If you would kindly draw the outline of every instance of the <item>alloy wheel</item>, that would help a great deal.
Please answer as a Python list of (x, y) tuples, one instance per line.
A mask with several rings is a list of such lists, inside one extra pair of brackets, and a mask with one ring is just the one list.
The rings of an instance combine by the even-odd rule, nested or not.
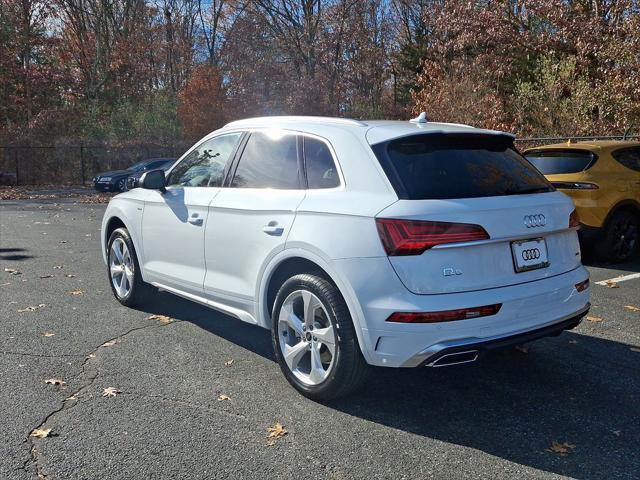
[(119, 237), (114, 240), (111, 245), (109, 258), (110, 274), (112, 283), (117, 295), (121, 298), (127, 297), (131, 291), (134, 281), (134, 265), (132, 257), (124, 240)]
[(327, 379), (335, 363), (336, 351), (336, 340), (333, 326), (325, 307), (316, 295), (306, 290), (296, 290), (285, 299), (280, 310), (278, 321), (278, 334), (279, 346), (286, 364), (295, 377), (307, 385), (318, 385)]
[(636, 245), (638, 233), (636, 225), (631, 216), (625, 216), (621, 220), (612, 226), (614, 240), (613, 247), (613, 251), (616, 257), (621, 259), (626, 258), (632, 253)]

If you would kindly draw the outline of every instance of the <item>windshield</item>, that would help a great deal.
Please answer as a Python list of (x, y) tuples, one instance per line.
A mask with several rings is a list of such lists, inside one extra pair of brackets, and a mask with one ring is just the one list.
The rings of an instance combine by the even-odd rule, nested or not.
[(591, 152), (587, 151), (555, 150), (546, 150), (542, 151), (536, 151), (527, 153), (526, 158), (539, 170), (546, 175), (576, 173), (581, 172), (590, 167), (593, 162), (594, 156)]
[(541, 174), (515, 150), (512, 138), (507, 136), (468, 134), (425, 134), (404, 137), (379, 144), (372, 147), (400, 198), (411, 199), (452, 199), (509, 195), (553, 191), (553, 188)]
[(134, 171), (136, 172), (144, 170), (145, 164), (146, 166), (147, 161), (141, 161), (129, 167), (128, 170)]

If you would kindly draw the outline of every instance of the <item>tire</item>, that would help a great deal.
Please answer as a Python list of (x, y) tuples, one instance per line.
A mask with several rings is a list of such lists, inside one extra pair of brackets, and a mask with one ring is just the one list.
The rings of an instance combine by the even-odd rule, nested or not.
[[(272, 341), (276, 358), (284, 375), (291, 385), (303, 395), (316, 401), (326, 401), (345, 396), (355, 391), (365, 382), (370, 368), (362, 356), (351, 317), (343, 297), (335, 286), (327, 280), (314, 274), (299, 274), (288, 279), (278, 291), (273, 308)], [(306, 310), (314, 313), (305, 315)], [(289, 352), (285, 359), (285, 351)]]
[[(142, 305), (150, 301), (158, 290), (154, 287), (143, 281), (134, 245), (126, 228), (117, 228), (111, 235), (108, 241), (107, 254), (107, 272), (110, 286), (115, 297), (122, 305), (129, 307)], [(119, 269), (122, 273), (118, 274)]]
[(614, 263), (620, 263), (629, 260), (638, 249), (640, 225), (640, 217), (633, 212), (626, 210), (621, 210), (614, 213), (609, 220), (601, 238), (596, 245), (596, 252), (601, 259)]
[(121, 179), (116, 183), (115, 191), (124, 192), (128, 190), (127, 185), (127, 179), (126, 177)]

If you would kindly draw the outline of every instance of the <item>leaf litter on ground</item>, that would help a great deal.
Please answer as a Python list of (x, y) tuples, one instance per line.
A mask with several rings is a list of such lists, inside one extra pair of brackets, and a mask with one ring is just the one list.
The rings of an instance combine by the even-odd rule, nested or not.
[(153, 320), (158, 321), (164, 325), (169, 324), (173, 322), (173, 320), (171, 317), (164, 315), (157, 314), (153, 314), (146, 318), (148, 320)]
[(570, 444), (566, 442), (561, 443), (556, 441), (553, 441), (549, 448), (546, 449), (546, 451), (557, 454), (561, 456), (565, 456), (572, 452), (576, 445), (574, 444)]
[(66, 385), (66, 382), (64, 380), (55, 378), (49, 378), (51, 379), (46, 379), (45, 382), (47, 384), (58, 386), (62, 386)]
[(121, 391), (114, 387), (108, 387), (103, 390), (102, 396), (105, 397), (114, 397), (118, 394), (122, 393)]
[(30, 434), (30, 436), (41, 439), (46, 438), (50, 433), (52, 429), (43, 429), (35, 428)]
[(36, 306), (28, 306), (23, 309), (18, 309), (17, 312), (20, 313), (32, 312), (43, 308), (46, 307), (46, 304), (40, 304)]

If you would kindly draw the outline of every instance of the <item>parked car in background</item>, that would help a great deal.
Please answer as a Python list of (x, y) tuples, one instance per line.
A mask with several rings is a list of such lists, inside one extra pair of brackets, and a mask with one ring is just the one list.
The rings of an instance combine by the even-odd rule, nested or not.
[(270, 330), (276, 359), (290, 384), (309, 398), (326, 400), (347, 394), (363, 384), (370, 365), (389, 367), (438, 367), (475, 361), (484, 350), (523, 343), (576, 327), (589, 309), (589, 274), (581, 263), (574, 204), (557, 190), (515, 149), (513, 135), (461, 125), (428, 122), (424, 114), (411, 121), (367, 121), (314, 117), (267, 117), (232, 122), (199, 141), (167, 171), (145, 171), (140, 180), (141, 187), (112, 198), (103, 217), (101, 242), (108, 280), (116, 299), (126, 307), (151, 301), (158, 287)]
[(152, 158), (136, 163), (127, 169), (105, 172), (97, 175), (92, 179), (93, 187), (98, 191), (121, 192), (128, 190), (128, 178), (132, 176), (138, 176), (146, 171), (164, 168), (167, 169), (173, 164), (176, 158)]
[(585, 241), (593, 244), (597, 253), (601, 258), (613, 262), (621, 262), (627, 260), (638, 251), (640, 223), (640, 142), (630, 141), (610, 141), (571, 142), (532, 148), (523, 151), (526, 158), (539, 169), (556, 188), (570, 196), (576, 205), (581, 224), (580, 237)]

